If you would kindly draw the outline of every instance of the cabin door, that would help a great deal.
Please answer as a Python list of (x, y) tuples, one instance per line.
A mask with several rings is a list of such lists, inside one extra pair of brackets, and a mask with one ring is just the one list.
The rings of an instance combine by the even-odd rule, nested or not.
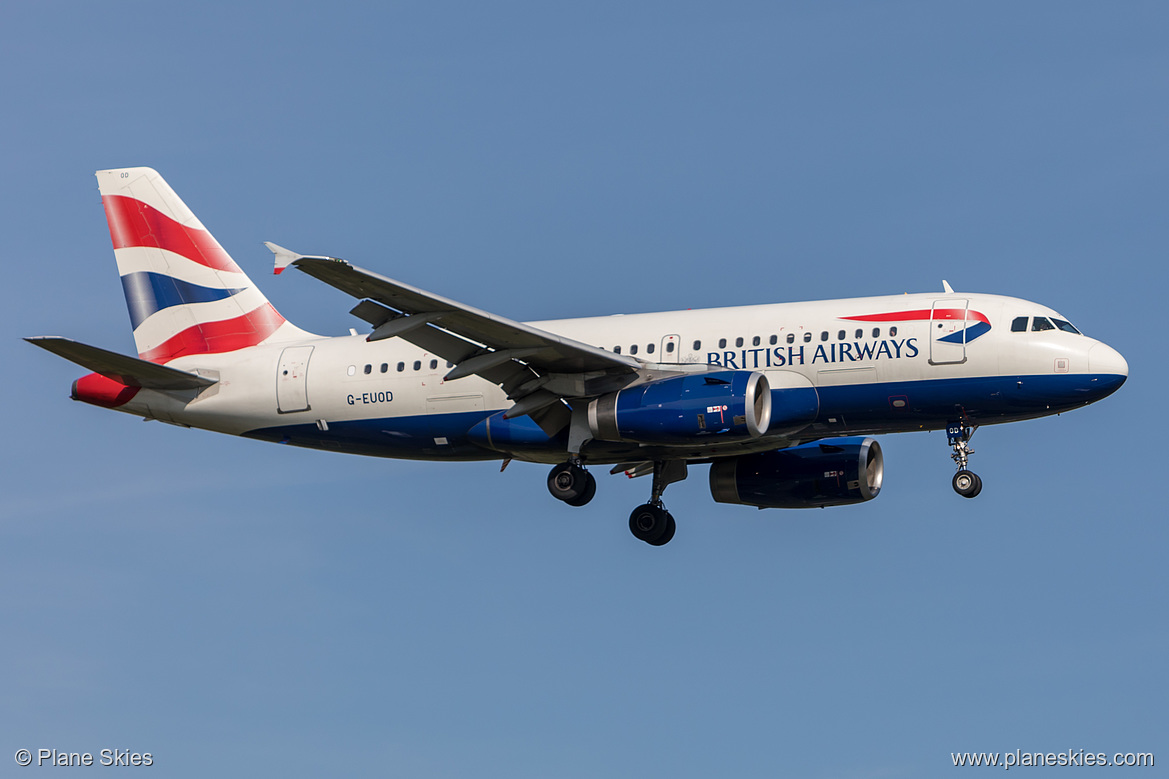
[(309, 410), (310, 406), (307, 399), (307, 369), (310, 357), (314, 347), (310, 346), (288, 347), (282, 351), (279, 363), (277, 382), (277, 400), (279, 413), (286, 413)]
[(934, 301), (931, 309), (930, 326), (930, 353), (929, 364), (934, 365), (958, 364), (966, 362), (965, 354), (968, 304), (968, 299), (945, 299)]

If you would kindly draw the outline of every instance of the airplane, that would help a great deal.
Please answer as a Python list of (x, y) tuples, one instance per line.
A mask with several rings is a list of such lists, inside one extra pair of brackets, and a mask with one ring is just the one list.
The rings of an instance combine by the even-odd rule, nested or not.
[(956, 292), (944, 281), (943, 292), (639, 314), (521, 323), (436, 295), (333, 257), (298, 254), (270, 242), (276, 275), (293, 267), (357, 299), (351, 313), (368, 325), (368, 333), (328, 338), (301, 330), (282, 316), (156, 171), (140, 166), (96, 172), (138, 353), (132, 357), (53, 335), (25, 339), (92, 372), (72, 382), (72, 399), (145, 418), (287, 445), (362, 455), (435, 461), (514, 460), (554, 465), (546, 481), (551, 496), (572, 507), (584, 506), (598, 488), (590, 466), (613, 466), (609, 473), (651, 477), (650, 499), (630, 513), (629, 528), (638, 540), (660, 547), (672, 540), (677, 525), (661, 498), (668, 485), (686, 478), (690, 466), (709, 464), (710, 492), (716, 502), (768, 508), (807, 508), (855, 504), (876, 498), (882, 488), (884, 459), (876, 434), (945, 429), (956, 469), (951, 486), (966, 499), (979, 495), (983, 481), (968, 468), (971, 438), (978, 427), (1060, 414), (1115, 393), (1128, 377), (1128, 364), (1116, 350), (1083, 334), (1057, 311), (1016, 297)]

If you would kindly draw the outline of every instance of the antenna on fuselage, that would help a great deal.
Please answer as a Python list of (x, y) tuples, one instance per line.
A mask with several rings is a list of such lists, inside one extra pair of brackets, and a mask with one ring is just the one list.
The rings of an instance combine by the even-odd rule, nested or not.
[(950, 294), (954, 294), (954, 291), (950, 285), (947, 281), (943, 279), (942, 282), (945, 293)]

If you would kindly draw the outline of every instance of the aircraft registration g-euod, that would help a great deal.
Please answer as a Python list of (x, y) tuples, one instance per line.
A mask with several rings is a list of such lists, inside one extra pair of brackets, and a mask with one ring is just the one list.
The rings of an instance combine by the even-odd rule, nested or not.
[(328, 338), (310, 334), (283, 318), (158, 173), (148, 167), (98, 171), (97, 176), (139, 356), (131, 357), (55, 336), (26, 339), (93, 372), (73, 382), (72, 399), (150, 419), (295, 446), (373, 456), (432, 460), (517, 460), (554, 465), (546, 481), (551, 495), (571, 506), (584, 506), (597, 490), (591, 466), (612, 466), (610, 474), (652, 475), (649, 501), (633, 510), (628, 522), (634, 537), (658, 547), (672, 539), (677, 525), (661, 500), (667, 485), (687, 477), (689, 465), (707, 464), (713, 500), (766, 508), (824, 507), (864, 502), (879, 495), (883, 477), (883, 453), (873, 434), (945, 429), (957, 468), (953, 488), (967, 499), (980, 493), (982, 481), (967, 468), (970, 437), (979, 426), (1037, 418), (1081, 407), (1114, 393), (1127, 379), (1128, 364), (1112, 347), (1082, 334), (1063, 316), (1039, 304), (1000, 295), (945, 292), (520, 323), (450, 300), (331, 257), (298, 255), (271, 243), (277, 274), (292, 266), (358, 299), (351, 313), (370, 326), (370, 333)]

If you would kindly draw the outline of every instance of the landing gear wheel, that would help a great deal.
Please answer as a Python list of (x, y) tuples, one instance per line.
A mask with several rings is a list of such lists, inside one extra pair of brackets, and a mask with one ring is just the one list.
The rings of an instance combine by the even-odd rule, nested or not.
[(585, 488), (582, 494), (576, 498), (563, 501), (568, 505), (576, 507), (584, 506), (592, 500), (596, 493), (597, 485), (595, 478), (592, 474), (586, 471), (585, 474), (587, 481)]
[(674, 518), (666, 511), (667, 526), (662, 536), (658, 539), (649, 543), (655, 546), (663, 546), (669, 542), (674, 537), (676, 530), (676, 524)]
[(960, 495), (966, 498), (974, 498), (979, 494), (982, 488), (982, 483), (980, 478), (971, 471), (963, 469), (958, 471), (953, 478), (952, 484), (955, 491)]
[(661, 545), (668, 542), (673, 534), (673, 524), (672, 517), (662, 507), (652, 504), (644, 504), (634, 509), (630, 516), (629, 523), (630, 530), (636, 538), (652, 545)]
[(549, 491), (553, 497), (565, 502), (581, 499), (585, 494), (591, 481), (595, 493), (595, 481), (587, 471), (581, 466), (571, 462), (566, 462), (554, 467), (548, 476), (547, 483)]

